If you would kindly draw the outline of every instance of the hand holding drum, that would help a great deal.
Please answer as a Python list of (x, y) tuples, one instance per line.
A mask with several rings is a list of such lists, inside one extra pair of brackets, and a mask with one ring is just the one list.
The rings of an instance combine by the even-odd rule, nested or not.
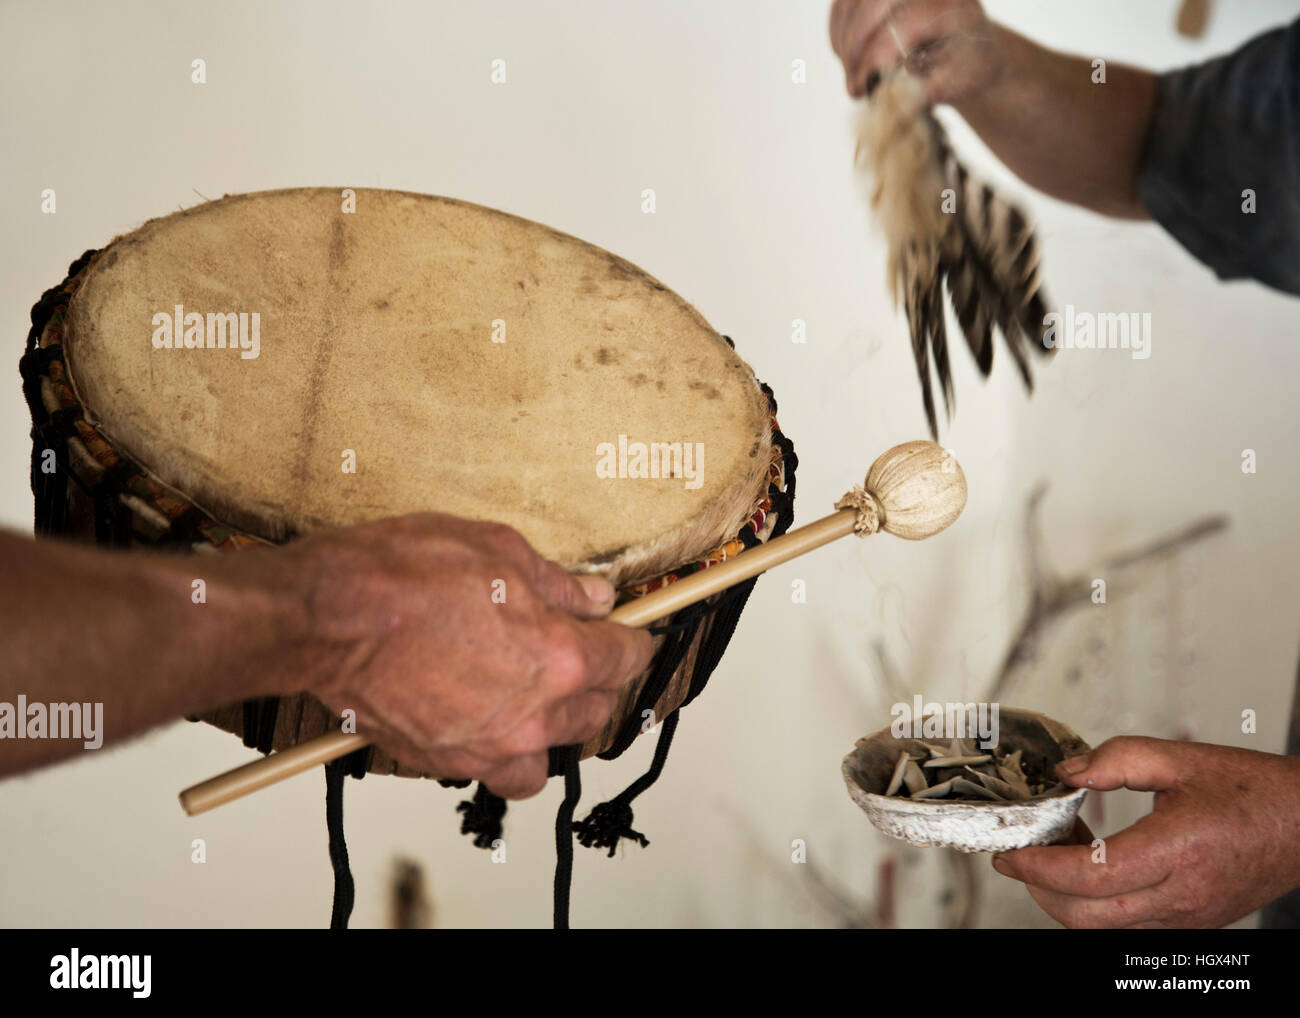
[(276, 570), (291, 578), (287, 597), (310, 605), (305, 624), (294, 625), (283, 639), (291, 654), (281, 673), (294, 673), (329, 716), (329, 726), (298, 741), (338, 729), (340, 720), (358, 721), (368, 737), (413, 773), (456, 779), (476, 777), (504, 799), (528, 798), (546, 786), (549, 746), (586, 741), (604, 728), (623, 688), (645, 672), (653, 654), (653, 641), (647, 633), (603, 621), (614, 603), (615, 589), (600, 577), (575, 575), (540, 554), (513, 528), (436, 513), (422, 513), (332, 530), (256, 556), (263, 571)]
[[(874, 462), (862, 486), (856, 487), (836, 504), (836, 513), (748, 550), (723, 563), (698, 572), (620, 606), (607, 619), (631, 627), (643, 627), (776, 566), (853, 532), (864, 537), (880, 529), (908, 540), (919, 540), (941, 532), (958, 517), (965, 505), (966, 487), (963, 472), (953, 457), (941, 447), (928, 441), (914, 441), (891, 448)], [(192, 816), (369, 745), (365, 735), (338, 733), (322, 736), (228, 772), (185, 790), (180, 797), (183, 808)]]

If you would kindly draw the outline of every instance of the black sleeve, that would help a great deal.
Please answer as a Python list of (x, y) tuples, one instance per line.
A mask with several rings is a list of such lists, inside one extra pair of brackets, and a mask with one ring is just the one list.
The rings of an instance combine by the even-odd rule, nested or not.
[(1140, 184), (1140, 198), (1151, 216), (1222, 279), (1253, 278), (1280, 290), (1300, 295), (1300, 20), (1254, 39), (1235, 52), (1207, 63), (1167, 73), (1159, 79), (1159, 95)]

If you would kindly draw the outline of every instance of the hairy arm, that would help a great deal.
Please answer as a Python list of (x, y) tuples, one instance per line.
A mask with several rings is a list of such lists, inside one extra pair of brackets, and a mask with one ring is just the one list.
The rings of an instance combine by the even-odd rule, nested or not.
[(999, 25), (991, 24), (998, 65), (997, 76), (988, 88), (953, 104), (989, 147), (1023, 181), (1056, 198), (1111, 216), (1144, 219), (1149, 217), (1139, 197), (1138, 185), (1157, 96), (1157, 78), (1149, 71), (1107, 62), (1104, 83), (1093, 83), (1094, 69), (1090, 60), (1049, 50)]
[[(481, 779), (499, 795), (517, 799), (539, 792), (547, 778), (547, 748), (582, 742), (600, 730), (617, 706), (619, 690), (642, 674), (652, 654), (649, 634), (602, 620), (614, 603), (614, 591), (603, 578), (574, 576), (539, 555), (509, 527), (429, 513), (343, 528), (279, 547), (206, 557), (105, 551), (0, 532), (0, 553), (10, 568), (0, 580), (0, 609), (5, 621), (0, 703), (102, 703), (105, 744), (191, 713), (253, 697), (311, 692), (334, 711), (353, 710), (359, 730), (406, 765), (440, 777)], [(0, 775), (23, 771), (82, 750), (81, 740), (0, 738)], [(204, 581), (201, 604), (195, 596), (195, 580)]]
[[(213, 706), (249, 697), (293, 692), (291, 660), (307, 632), (305, 607), (284, 573), (258, 567), (235, 569), (215, 559), (99, 551), (62, 541), (35, 541), (0, 531), (0, 557), (8, 564), (0, 589), (0, 611), (5, 630), (0, 700), (14, 705), (21, 693), (29, 703), (103, 703), (104, 742), (126, 739), (156, 725)], [(81, 740), (45, 739), (0, 740), (0, 775), (21, 771), (81, 751)], [(206, 604), (192, 602), (193, 580), (204, 580)]]
[(1157, 78), (1148, 71), (1107, 62), (1104, 83), (1094, 83), (1092, 60), (1049, 50), (988, 19), (977, 0), (835, 0), (830, 23), (832, 45), (845, 66), (847, 88), (854, 97), (864, 95), (872, 78), (903, 63), (924, 81), (931, 103), (951, 103), (1004, 163), (1024, 181), (1057, 198), (1112, 216), (1147, 218), (1138, 194), (1138, 183), (1157, 98)]

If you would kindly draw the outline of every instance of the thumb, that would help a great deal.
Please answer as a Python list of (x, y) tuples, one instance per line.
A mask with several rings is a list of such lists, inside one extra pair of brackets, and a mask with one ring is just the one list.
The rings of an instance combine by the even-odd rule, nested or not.
[(603, 619), (613, 607), (616, 596), (615, 588), (601, 576), (571, 574), (556, 563), (539, 558), (534, 578), (536, 590), (548, 605), (582, 619)]
[(1141, 791), (1158, 791), (1171, 788), (1178, 783), (1179, 770), (1175, 752), (1180, 744), (1171, 741), (1144, 737), (1123, 736), (1110, 739), (1089, 753), (1070, 758), (1057, 765), (1057, 774), (1064, 783), (1073, 787), (1087, 787), (1102, 790), (1113, 790), (1121, 787)]

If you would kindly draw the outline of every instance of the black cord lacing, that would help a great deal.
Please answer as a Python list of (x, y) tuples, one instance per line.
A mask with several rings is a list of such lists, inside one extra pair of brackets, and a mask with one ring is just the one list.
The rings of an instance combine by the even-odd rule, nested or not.
[(355, 898), (355, 889), (350, 867), (343, 826), (343, 788), (349, 765), (349, 759), (345, 757), (332, 761), (325, 765), (326, 783), (326, 814), (328, 837), (328, 849), (334, 876), (334, 892), (330, 924), (330, 929), (335, 930), (347, 929)]
[(581, 745), (570, 745), (551, 752), (552, 757), (558, 757), (565, 780), (565, 796), (557, 812), (555, 830), (557, 862), (554, 881), (553, 927), (557, 930), (569, 930), (569, 912), (573, 857), (573, 815), (581, 793), (580, 766)]
[[(41, 382), (53, 360), (63, 360), (62, 346), (40, 347), (42, 334), (59, 307), (66, 305), (70, 298), (65, 288), (86, 266), (98, 250), (91, 248), (71, 263), (64, 281), (45, 291), (30, 311), (31, 326), (19, 365), (24, 395), (32, 417), (31, 436), (33, 440), (30, 477), (34, 501), (34, 532), (39, 536), (67, 533), (69, 526), (67, 496), (68, 467), (66, 439), (80, 413), (80, 407), (72, 408), (52, 414), (46, 409), (41, 393)], [(46, 472), (45, 453), (54, 452), (53, 472)]]

